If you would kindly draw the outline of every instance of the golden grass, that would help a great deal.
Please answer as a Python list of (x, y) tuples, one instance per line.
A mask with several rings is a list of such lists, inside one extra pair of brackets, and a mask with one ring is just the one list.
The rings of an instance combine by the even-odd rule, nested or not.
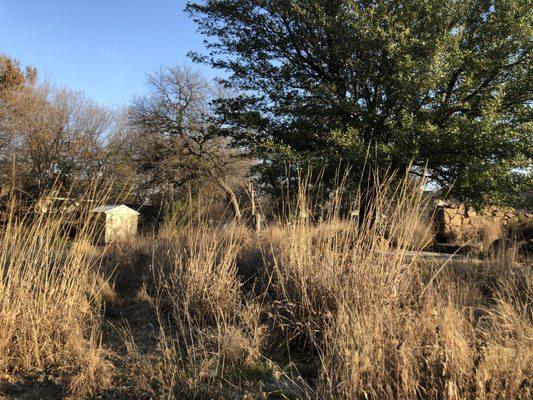
[[(169, 222), (159, 232), (104, 250), (103, 257), (81, 238), (70, 244), (57, 233), (59, 228), (50, 221), (8, 225), (1, 241), (0, 321), (5, 332), (0, 343), (0, 367), (5, 375), (51, 368), (66, 376), (66, 392), (77, 399), (101, 392), (123, 394), (118, 398), (234, 399), (526, 399), (532, 397), (530, 380), (533, 370), (533, 277), (530, 263), (519, 263), (507, 257), (477, 262), (426, 260), (416, 251), (424, 247), (420, 224), (425, 205), (420, 190), (395, 186), (384, 181), (373, 211), (378, 218), (361, 228), (332, 214), (328, 220), (315, 224), (304, 218), (273, 224), (258, 234), (239, 224), (212, 226), (195, 217), (176, 226)], [(124, 315), (108, 323), (102, 306), (124, 310)], [(111, 339), (100, 340), (103, 327), (112, 322)], [(307, 210), (302, 195), (297, 210)], [(107, 286), (102, 274), (112, 281)]]
[(2, 374), (32, 373), (54, 369), (70, 377), (70, 386), (65, 392), (81, 396), (87, 394), (107, 380), (112, 365), (105, 361), (100, 343), (100, 309), (102, 305), (102, 297), (107, 285), (94, 266), (98, 259), (87, 252), (88, 245), (86, 240), (87, 230), (82, 230), (77, 240), (71, 242), (62, 231), (63, 223), (60, 217), (32, 214), (18, 218), (12, 212), (0, 235), (0, 324), (2, 331), (0, 338), (0, 370)]

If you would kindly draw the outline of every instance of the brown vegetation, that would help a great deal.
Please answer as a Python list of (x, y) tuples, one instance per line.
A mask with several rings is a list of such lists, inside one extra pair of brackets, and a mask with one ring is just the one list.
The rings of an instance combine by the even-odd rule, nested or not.
[(109, 159), (111, 155), (104, 146), (111, 125), (112, 115), (110, 111), (98, 105), (80, 93), (65, 89), (54, 88), (51, 84), (36, 82), (36, 71), (30, 68), (24, 73), (16, 62), (4, 56), (0, 57), (0, 193), (15, 190), (19, 196), (36, 199), (56, 186), (62, 185), (66, 188), (76, 188), (78, 192), (83, 192), (96, 177), (106, 176), (107, 169), (112, 167)]
[[(60, 234), (61, 222), (42, 218), (26, 223), (11, 220), (1, 233), (0, 324), (3, 328), (0, 356), (1, 390), (11, 399), (21, 392), (47, 397), (159, 398), (378, 399), (464, 399), (531, 398), (530, 378), (533, 368), (531, 299), (533, 292), (531, 264), (519, 263), (503, 256), (489, 261), (439, 261), (422, 257), (414, 246), (413, 235), (419, 232), (421, 209), (425, 208), (420, 190), (393, 190), (386, 181), (377, 199), (375, 224), (358, 229), (354, 223), (332, 217), (315, 225), (304, 218), (273, 224), (257, 234), (237, 222), (214, 227), (192, 212), (187, 219), (169, 219), (158, 233), (100, 251), (89, 244), (83, 231), (73, 243)], [(300, 196), (299, 212), (306, 210), (305, 196)], [(390, 250), (383, 250), (382, 237), (388, 237)]]

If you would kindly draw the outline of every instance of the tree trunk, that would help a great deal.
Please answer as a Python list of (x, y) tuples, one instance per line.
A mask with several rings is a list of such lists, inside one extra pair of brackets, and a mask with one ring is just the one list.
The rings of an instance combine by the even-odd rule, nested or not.
[(219, 178), (217, 182), (222, 189), (223, 189), (226, 194), (226, 195), (232, 206), (235, 216), (236, 220), (240, 220), (242, 216), (239, 203), (237, 198), (234, 192), (231, 188), (224, 180)]
[(365, 228), (369, 230), (373, 227), (376, 221), (376, 205), (377, 191), (376, 182), (373, 169), (366, 165), (363, 177), (361, 182), (358, 223), (359, 228)]

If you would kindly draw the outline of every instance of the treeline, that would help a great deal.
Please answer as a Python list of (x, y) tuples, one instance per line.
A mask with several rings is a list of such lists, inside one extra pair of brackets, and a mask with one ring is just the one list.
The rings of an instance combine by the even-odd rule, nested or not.
[(90, 190), (106, 190), (111, 201), (119, 199), (124, 202), (161, 205), (165, 200), (181, 200), (190, 195), (196, 196), (203, 192), (211, 192), (210, 196), (228, 200), (238, 218), (241, 214), (236, 190), (244, 184), (250, 162), (241, 158), (237, 150), (228, 148), (228, 141), (216, 134), (220, 123), (213, 118), (213, 102), (221, 92), (199, 74), (182, 67), (162, 68), (148, 77), (150, 90), (147, 95), (133, 99), (130, 105), (121, 109), (110, 109), (99, 105), (81, 93), (40, 81), (36, 69), (21, 66), (19, 62), (7, 56), (1, 56), (0, 62), (0, 195), (6, 196), (11, 193), (29, 201), (35, 201), (54, 188), (59, 195), (75, 197)]
[(342, 0), (328, 1), (278, 2), (221, 0), (215, 2), (189, 1), (186, 8), (207, 41), (206, 52), (192, 55), (193, 60), (224, 72), (225, 78), (213, 83), (184, 67), (163, 68), (149, 76), (149, 94), (133, 99), (129, 107), (119, 112), (103, 109), (81, 95), (38, 82), (35, 69), (24, 69), (7, 57), (2, 58), (0, 80), (1, 185), (36, 197), (58, 180), (63, 187), (82, 187), (88, 178), (115, 181), (114, 192), (128, 191), (140, 201), (159, 202), (211, 186), (224, 196), (240, 216), (238, 189), (252, 174), (261, 189), (277, 198), (303, 174), (323, 183), (325, 198), (333, 196), (340, 170), (346, 171), (344, 185), (361, 193), (361, 216), (372, 206), (378, 184), (390, 174), (428, 179), (435, 189), (471, 206), (516, 205), (529, 199), (524, 194), (533, 187), (532, 74), (532, 9), (528, 1), (455, 1), (451, 0), (356, 2)]
[(74, 183), (84, 181), (94, 176), (106, 174), (106, 169), (113, 163), (111, 150), (114, 118), (112, 112), (98, 105), (81, 94), (67, 89), (57, 88), (46, 82), (39, 82), (36, 69), (30, 67), (22, 68), (18, 62), (3, 55), (0, 59), (0, 189), (2, 194), (12, 190), (25, 197), (37, 198), (57, 184), (70, 188)]

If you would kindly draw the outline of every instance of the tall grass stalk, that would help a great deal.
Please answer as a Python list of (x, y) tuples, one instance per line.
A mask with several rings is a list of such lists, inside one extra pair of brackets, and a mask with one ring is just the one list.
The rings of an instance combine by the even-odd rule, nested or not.
[(0, 372), (5, 373), (31, 374), (41, 371), (70, 377), (64, 385), (71, 385), (65, 391), (80, 394), (90, 392), (105, 379), (111, 366), (105, 359), (100, 343), (100, 327), (102, 296), (107, 283), (98, 272), (98, 260), (89, 241), (94, 229), (88, 213), (85, 218), (77, 219), (80, 228), (76, 240), (69, 240), (67, 228), (70, 224), (65, 213), (40, 213), (36, 210), (30, 210), (21, 215), (16, 214), (17, 205), (14, 201), (0, 232)]

